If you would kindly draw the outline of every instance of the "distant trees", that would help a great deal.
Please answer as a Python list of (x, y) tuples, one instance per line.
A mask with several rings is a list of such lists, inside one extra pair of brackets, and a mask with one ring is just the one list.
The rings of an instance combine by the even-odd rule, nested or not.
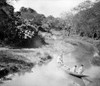
[(67, 13), (63, 13), (61, 16), (62, 20), (63, 18), (65, 23), (66, 21), (66, 30), (73, 34), (76, 34), (81, 36), (85, 36), (95, 39), (100, 39), (100, 0), (95, 1), (94, 3), (89, 0), (87, 0), (83, 2), (73, 9), (72, 10), (72, 11)]
[(73, 29), (72, 25), (73, 27), (73, 20), (74, 14), (71, 12), (65, 12), (61, 14), (61, 19), (63, 20), (64, 24), (64, 28), (67, 32), (67, 36), (70, 36), (73, 32), (72, 28)]
[(78, 5), (78, 6), (72, 9), (75, 11), (79, 11), (77, 12), (84, 10), (85, 10), (92, 7), (93, 6), (93, 2), (90, 1), (92, 0), (87, 0), (83, 2)]
[(45, 31), (50, 32), (51, 29), (58, 30), (58, 31), (61, 30), (67, 30), (68, 33), (70, 33), (70, 29), (69, 28), (71, 27), (72, 23), (71, 24), (72, 20), (73, 14), (69, 13), (71, 14), (66, 15), (66, 17), (62, 18), (56, 18), (52, 16), (45, 17), (43, 14), (39, 14), (34, 10), (30, 8), (28, 8), (22, 7), (19, 12), (14, 13), (20, 17), (20, 18), (24, 20), (28, 20), (30, 23), (32, 25), (38, 28), (39, 31), (40, 28), (39, 27), (43, 28)]
[(42, 21), (46, 18), (43, 14), (39, 14), (34, 10), (30, 8), (21, 7), (20, 11), (15, 13), (18, 15), (19, 14), (21, 18), (25, 20), (29, 20), (32, 25), (42, 26), (40, 25), (42, 25)]
[(66, 30), (68, 34), (68, 36), (75, 34), (77, 34), (81, 36), (85, 36), (96, 39), (100, 39), (100, 12), (99, 7), (100, 9), (100, 2), (99, 0), (95, 0), (97, 1), (95, 2), (94, 3), (89, 0), (87, 0), (83, 2), (73, 9), (72, 12), (70, 12), (62, 14), (61, 18), (55, 18), (52, 16), (45, 17), (43, 14), (39, 14), (34, 10), (30, 8), (26, 8), (22, 7), (20, 11), (19, 15), (21, 15), (21, 18), (25, 20), (26, 18), (30, 23), (30, 24), (34, 26), (38, 29), (40, 29), (37, 27), (40, 27), (44, 29), (45, 30), (50, 31), (51, 29), (58, 30), (58, 31), (61, 30)]
[(99, 10), (100, 6), (100, 2), (98, 2), (91, 5), (91, 2), (90, 4), (89, 2), (90, 5), (87, 6), (87, 4), (84, 10), (82, 7), (83, 10), (79, 10), (79, 11), (73, 18), (73, 26), (76, 31), (77, 34), (80, 34), (80, 36), (87, 36), (91, 38), (98, 39), (100, 38), (100, 8)]
[(42, 27), (48, 28), (50, 31), (52, 29), (60, 31), (60, 30), (64, 30), (66, 28), (67, 24), (65, 20), (61, 18), (54, 18), (53, 16), (49, 16), (45, 18), (42, 23)]
[(31, 8), (29, 8), (21, 7), (20, 10), (21, 13), (26, 13), (24, 12), (29, 13), (38, 13), (36, 11)]

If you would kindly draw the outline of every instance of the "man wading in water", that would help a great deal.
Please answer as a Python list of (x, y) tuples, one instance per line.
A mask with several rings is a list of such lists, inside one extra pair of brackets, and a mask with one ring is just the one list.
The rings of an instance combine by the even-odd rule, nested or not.
[(57, 59), (57, 63), (59, 66), (60, 67), (64, 65), (63, 62), (63, 55), (62, 54), (58, 56)]

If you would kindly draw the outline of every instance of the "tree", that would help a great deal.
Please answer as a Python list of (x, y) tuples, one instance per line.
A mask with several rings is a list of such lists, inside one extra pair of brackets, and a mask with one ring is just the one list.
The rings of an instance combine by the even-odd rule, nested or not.
[(79, 11), (74, 17), (73, 20), (73, 28), (75, 28), (77, 34), (80, 34), (82, 36), (87, 36), (92, 38), (99, 39), (100, 37), (100, 32), (99, 34), (100, 30), (99, 27), (100, 29), (100, 8), (99, 10), (100, 6), (100, 2), (96, 2), (98, 3), (94, 3), (94, 4), (91, 8), (87, 8), (84, 10)]
[(28, 13), (38, 13), (36, 11), (31, 8), (26, 9), (30, 12)]
[(20, 12), (27, 12), (29, 10), (27, 8), (23, 7), (21, 7), (20, 10)]
[(0, 39), (2, 40), (9, 39), (11, 37), (12, 33), (12, 32), (14, 29), (14, 16), (13, 13), (14, 15), (14, 10), (13, 6), (9, 5), (6, 1), (7, 0), (0, 0)]
[(78, 12), (84, 10), (85, 10), (92, 7), (93, 6), (93, 2), (91, 0), (87, 0), (83, 2), (78, 5), (77, 7), (73, 8), (73, 11), (77, 11)]

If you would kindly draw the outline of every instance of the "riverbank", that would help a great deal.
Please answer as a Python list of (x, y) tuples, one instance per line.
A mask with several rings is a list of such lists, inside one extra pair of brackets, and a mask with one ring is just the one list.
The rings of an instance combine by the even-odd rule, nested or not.
[[(60, 79), (61, 81), (60, 85), (59, 86), (66, 86), (61, 82), (68, 83), (66, 81), (68, 78), (64, 72), (64, 71), (57, 67), (56, 60), (57, 60), (57, 56), (61, 56), (59, 55), (63, 54), (63, 60), (64, 64), (70, 68), (71, 68), (76, 65), (81, 66), (79, 65), (84, 64), (85, 71), (84, 73), (86, 76), (86, 72), (89, 76), (89, 78), (92, 74), (90, 72), (94, 66), (90, 63), (90, 59), (92, 59), (95, 51), (96, 52), (98, 53), (98, 49), (91, 43), (83, 40), (71, 38), (67, 38), (66, 40), (58, 39), (55, 40), (51, 39), (52, 41), (48, 40), (50, 41), (49, 45), (44, 46), (40, 48), (32, 49), (34, 48), (25, 48), (19, 49), (7, 48), (3, 48), (3, 46), (0, 50), (0, 58), (1, 63), (0, 65), (4, 67), (1, 69), (4, 69), (5, 71), (6, 67), (8, 72), (9, 70), (9, 74), (5, 75), (14, 74), (28, 74), (29, 77), (31, 77), (26, 79), (32, 79), (30, 84), (36, 84), (35, 81), (37, 80), (32, 81), (33, 80), (30, 73), (27, 73), (33, 71), (32, 75), (37, 77), (39, 78), (39, 76), (45, 78), (41, 78), (39, 79), (40, 81), (42, 83), (40, 79), (44, 79), (43, 82), (48, 81), (51, 78), (53, 78), (54, 81), (53, 82), (58, 86), (58, 84), (55, 81), (59, 82)], [(71, 78), (70, 79), (70, 80), (81, 83), (80, 82), (80, 79), (78, 82), (76, 76), (75, 79)], [(27, 76), (27, 75), (23, 75), (21, 80), (24, 82), (24, 80), (28, 83), (29, 83), (23, 78)], [(12, 82), (14, 81), (12, 80), (9, 86), (11, 85), (13, 86)], [(38, 65), (39, 67), (37, 68), (34, 66)], [(42, 85), (38, 85), (40, 86), (44, 86), (44, 84)], [(38, 71), (39, 72), (36, 71), (34, 71), (38, 69)], [(69, 82), (69, 85), (71, 83), (73, 82)], [(59, 80), (56, 78), (59, 77)], [(23, 82), (23, 86), (25, 85)], [(52, 85), (50, 86), (54, 86), (56, 85)], [(35, 72), (37, 73), (35, 75)], [(2, 78), (5, 79), (5, 77)], [(19, 86), (20, 86), (20, 82), (19, 84)], [(68, 73), (67, 75), (69, 76)], [(17, 83), (17, 80), (15, 80), (16, 81)], [(66, 77), (67, 79), (65, 79)], [(64, 82), (63, 80), (64, 78)], [(49, 79), (48, 78), (49, 76)], [(18, 81), (19, 82), (21, 81)], [(51, 82), (52, 84), (52, 81)]]

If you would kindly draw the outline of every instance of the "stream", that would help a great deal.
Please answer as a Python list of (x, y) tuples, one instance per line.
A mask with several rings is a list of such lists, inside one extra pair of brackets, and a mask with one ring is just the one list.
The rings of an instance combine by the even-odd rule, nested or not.
[(9, 81), (5, 81), (2, 85), (1, 83), (1, 86), (100, 86), (100, 67), (98, 66), (92, 65), (90, 62), (90, 60), (93, 56), (96, 51), (91, 48), (90, 49), (92, 50), (86, 49), (90, 47), (80, 46), (78, 47), (76, 47), (74, 51), (71, 52), (64, 56), (64, 63), (71, 68), (72, 67), (75, 65), (81, 66), (79, 65), (82, 64), (84, 65), (84, 70), (83, 74), (87, 75), (88, 77), (85, 79), (82, 78), (82, 79), (71, 75), (64, 70), (60, 67), (59, 66), (57, 63), (57, 55), (54, 55), (54, 57), (48, 64), (40, 66), (36, 66), (33, 68), (31, 73), (26, 73), (22, 75), (17, 75), (17, 74), (12, 78), (13, 79)]
[(60, 68), (58, 66), (56, 62), (56, 61), (55, 57), (49, 64), (41, 66), (42, 67), (36, 66), (36, 67), (32, 69), (32, 73), (27, 73), (24, 75), (19, 76), (19, 75), (14, 76), (13, 80), (11, 81), (7, 81), (1, 86), (75, 86), (77, 85), (73, 82), (75, 81), (79, 84), (81, 85), (79, 86), (84, 86), (84, 84), (82, 80), (72, 76), (66, 73)]

